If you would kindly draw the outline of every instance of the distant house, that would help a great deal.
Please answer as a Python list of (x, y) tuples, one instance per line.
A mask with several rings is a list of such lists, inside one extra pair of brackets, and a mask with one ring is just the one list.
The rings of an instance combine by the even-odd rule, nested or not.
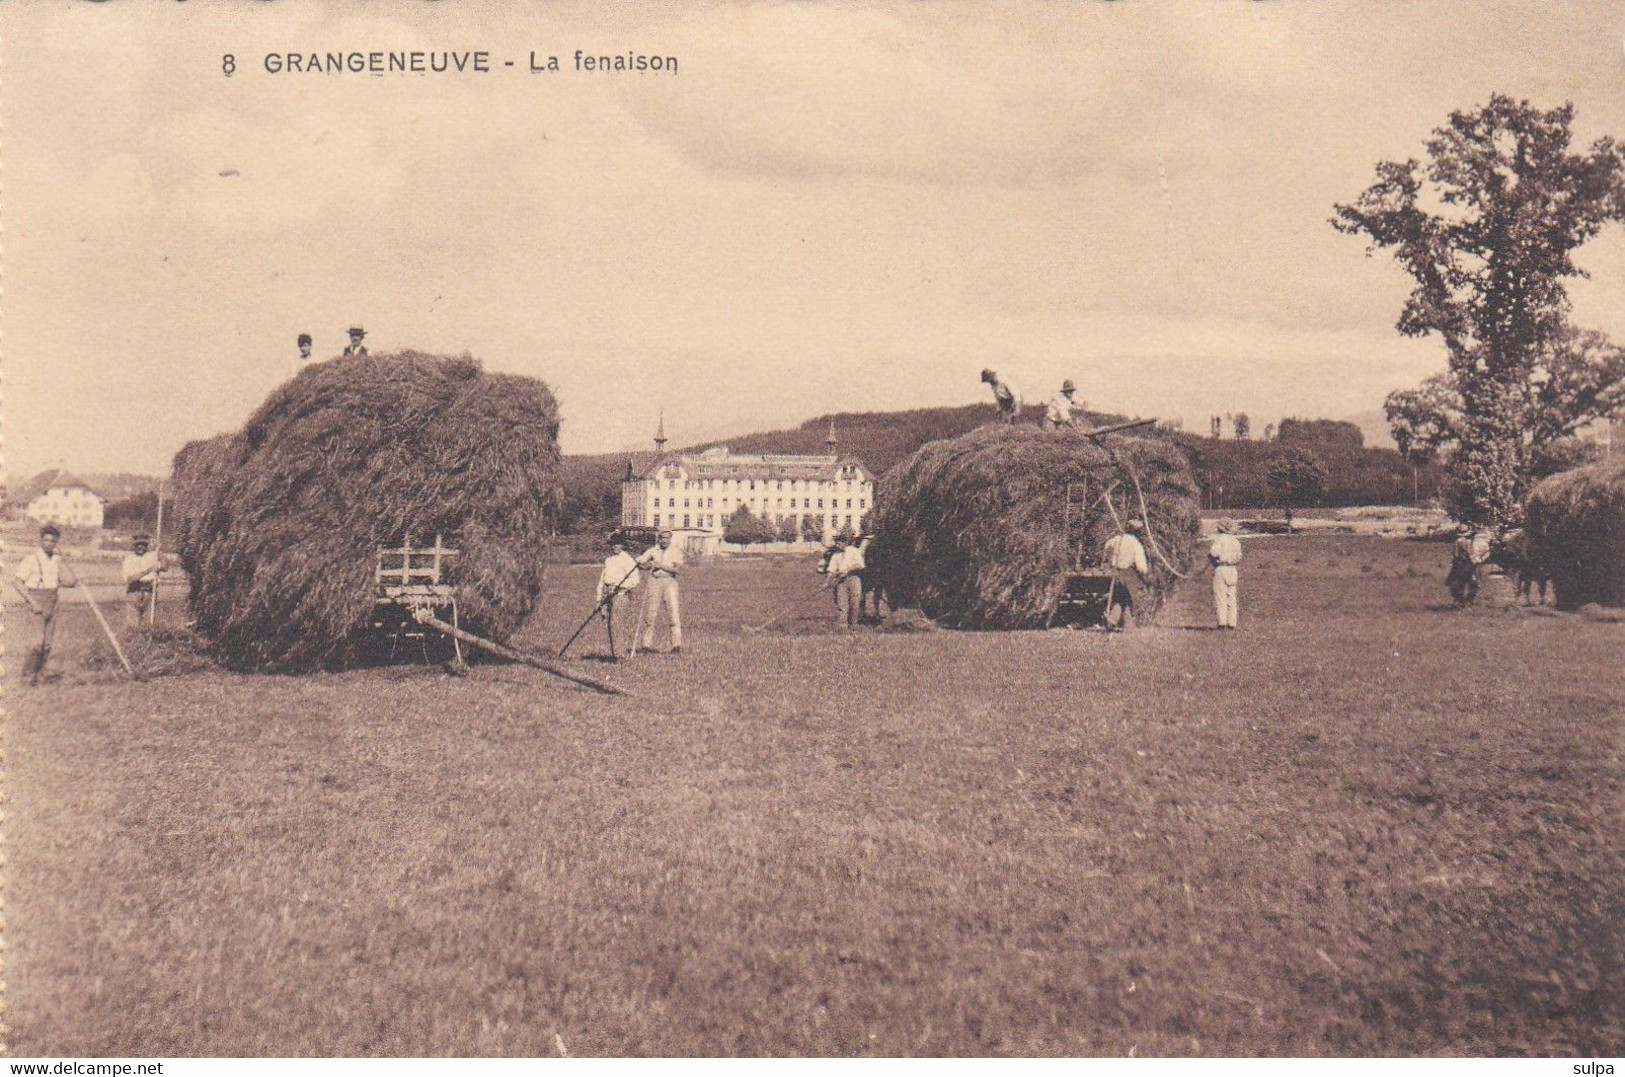
[(629, 475), (622, 485), (622, 524), (674, 530), (690, 553), (713, 553), (719, 548), (727, 518), (741, 506), (778, 528), (793, 525), (797, 534), (817, 537), (827, 544), (837, 532), (858, 533), (873, 504), (873, 477), (859, 460), (837, 453), (832, 425), (827, 455), (735, 454), (720, 446), (697, 454), (665, 453), (663, 425), (655, 440), (658, 452), (652, 463)]
[(98, 529), (104, 526), (104, 499), (76, 477), (64, 470), (56, 470), (36, 479), (33, 485), (44, 490), (28, 502), (25, 515), (40, 523), (53, 523), (59, 526)]

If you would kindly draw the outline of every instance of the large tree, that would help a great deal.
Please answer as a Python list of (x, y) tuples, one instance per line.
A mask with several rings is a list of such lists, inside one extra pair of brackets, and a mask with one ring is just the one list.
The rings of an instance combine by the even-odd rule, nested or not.
[(1309, 450), (1295, 446), (1288, 446), (1279, 452), (1268, 468), (1267, 481), (1280, 504), (1284, 507), (1288, 530), (1293, 527), (1293, 509), (1317, 506), (1324, 494), (1328, 479), (1327, 471), (1318, 456)]
[[(1481, 110), (1454, 113), (1426, 144), (1429, 161), (1382, 162), (1376, 168), (1377, 181), (1349, 205), (1336, 205), (1335, 228), (1370, 238), (1368, 253), (1387, 248), (1416, 282), (1397, 324), (1407, 336), (1439, 335), (1447, 348), (1448, 375), (1426, 391), (1459, 401), (1451, 465), (1456, 513), (1464, 520), (1500, 527), (1518, 522), (1531, 470), (1532, 419), (1543, 405), (1543, 362), (1562, 362), (1566, 338), (1572, 338), (1566, 280), (1583, 275), (1571, 254), (1610, 221), (1625, 219), (1625, 149), (1608, 137), (1595, 142), (1587, 152), (1571, 152), (1573, 106), (1545, 111), (1498, 94)], [(1390, 419), (1419, 409), (1420, 400), (1390, 398)], [(1417, 428), (1408, 448), (1436, 439)]]

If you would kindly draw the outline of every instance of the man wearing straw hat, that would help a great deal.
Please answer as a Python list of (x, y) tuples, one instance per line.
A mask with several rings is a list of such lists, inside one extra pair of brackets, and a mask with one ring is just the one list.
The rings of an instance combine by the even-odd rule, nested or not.
[(133, 551), (122, 560), (121, 573), (126, 585), (126, 600), (124, 606), (124, 624), (128, 630), (139, 626), (151, 604), (154, 587), (163, 569), (158, 552), (149, 552), (150, 540), (146, 534), (137, 534), (132, 541)]
[(61, 531), (53, 524), (46, 524), (41, 530), (38, 548), (30, 552), (18, 565), (13, 580), (14, 589), (21, 595), (31, 611), (42, 619), (40, 644), (25, 664), (25, 672), (30, 673), (30, 683), (36, 685), (43, 679), (53, 641), (60, 586), (76, 586), (77, 581), (71, 569), (65, 565), (57, 549)]
[(1083, 402), (1073, 400), (1076, 388), (1072, 379), (1066, 379), (1055, 397), (1053, 397), (1047, 406), (1044, 425), (1048, 429), (1054, 430), (1072, 426), (1078, 414), (1082, 412), (1087, 405)]
[(367, 333), (361, 326), (351, 326), (348, 331), (350, 342), (343, 351), (342, 355), (347, 357), (352, 356), (368, 356), (368, 350), (362, 342)]
[(1238, 565), (1242, 557), (1242, 547), (1235, 536), (1236, 524), (1228, 518), (1218, 522), (1218, 533), (1211, 543), (1208, 556), (1213, 568), (1213, 590), (1217, 623), (1217, 628), (1233, 630), (1237, 627), (1238, 603)]
[(637, 559), (638, 564), (648, 576), (643, 617), (644, 624), (641, 648), (646, 651), (653, 650), (656, 619), (663, 603), (669, 608), (671, 645), (670, 654), (680, 654), (682, 641), (678, 579), (685, 563), (681, 550), (672, 544), (673, 533), (669, 530), (661, 530), (656, 544)]
[[(1116, 611), (1117, 628), (1127, 631), (1134, 629), (1136, 614), (1144, 608), (1144, 582), (1149, 576), (1149, 568), (1144, 547), (1138, 537), (1144, 526), (1139, 519), (1130, 519), (1122, 532), (1107, 541), (1104, 548), (1106, 563), (1113, 575), (1112, 592), (1112, 606)], [(1113, 610), (1108, 609), (1108, 620), (1111, 620)]]

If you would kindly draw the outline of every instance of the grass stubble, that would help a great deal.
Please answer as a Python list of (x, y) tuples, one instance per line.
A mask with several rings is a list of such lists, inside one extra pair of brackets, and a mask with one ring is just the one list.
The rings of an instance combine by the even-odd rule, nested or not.
[[(691, 638), (681, 659), (652, 654), (609, 673), (636, 696), (607, 701), (515, 667), (480, 666), (466, 679), (413, 667), (294, 677), (196, 673), (128, 686), (104, 666), (10, 698), (8, 925), (10, 1047), (18, 1055), (1154, 1055), (1615, 1055), (1624, 1047), (1621, 625), (1443, 608), (1444, 546), (1353, 537), (1249, 540), (1239, 633), (1209, 632), (1205, 577), (1177, 594), (1158, 627), (1127, 638), (1084, 633), (839, 634), (804, 562), (749, 561), (691, 571), (683, 595)], [(520, 643), (557, 645), (585, 611), (592, 569), (558, 569)], [(69, 618), (67, 650), (94, 648), (89, 619)], [(800, 604), (773, 632), (746, 634), (785, 602)]]

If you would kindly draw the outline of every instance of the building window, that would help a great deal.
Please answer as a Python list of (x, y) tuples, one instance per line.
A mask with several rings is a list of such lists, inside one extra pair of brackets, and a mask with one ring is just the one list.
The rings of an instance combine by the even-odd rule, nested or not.
[(689, 515), (685, 514), (683, 518), (683, 527), (688, 528), (690, 525), (690, 519)]
[(817, 508), (823, 509), (824, 505), (822, 497), (817, 502)]
[(661, 523), (661, 515), (657, 513), (653, 515), (653, 526), (659, 527)]

